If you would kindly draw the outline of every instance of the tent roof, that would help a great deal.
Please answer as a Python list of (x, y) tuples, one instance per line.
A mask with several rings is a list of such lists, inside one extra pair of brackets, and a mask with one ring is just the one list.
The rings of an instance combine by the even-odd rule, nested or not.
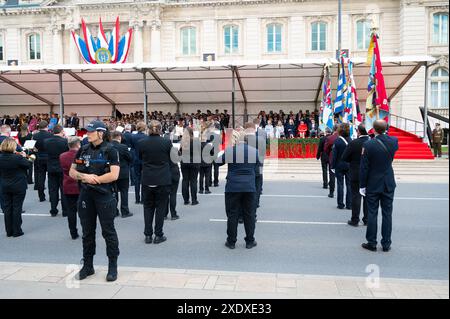
[[(109, 104), (118, 106), (143, 104), (143, 70), (147, 71), (147, 87), (150, 104), (185, 103), (202, 104), (231, 103), (232, 77), (235, 76), (236, 102), (260, 103), (305, 102), (315, 103), (320, 98), (320, 94), (324, 65), (328, 63), (332, 65), (333, 90), (336, 88), (337, 74), (337, 61), (333, 59), (291, 59), (287, 60), (270, 60), (195, 62), (153, 63), (110, 65), (65, 64), (59, 65), (31, 65), (0, 67), (0, 106), (59, 105), (59, 79), (58, 74), (62, 72), (64, 99), (65, 106), (73, 105), (90, 107), (94, 105)], [(428, 56), (383, 57), (383, 68), (388, 96), (392, 99), (421, 66), (435, 59)], [(365, 100), (369, 68), (363, 58), (354, 58), (354, 76), (359, 97)]]

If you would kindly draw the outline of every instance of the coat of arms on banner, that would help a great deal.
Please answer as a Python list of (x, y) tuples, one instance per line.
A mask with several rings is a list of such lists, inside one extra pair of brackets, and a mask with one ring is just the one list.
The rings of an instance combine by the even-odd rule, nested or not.
[(120, 34), (120, 27), (119, 18), (117, 17), (115, 25), (109, 36), (107, 38), (100, 18), (98, 33), (96, 38), (92, 36), (83, 19), (82, 20), (82, 30), (83, 38), (72, 31), (73, 38), (77, 46), (84, 61), (89, 64), (108, 64), (125, 63), (128, 56), (131, 41), (132, 31), (131, 27), (119, 40)]

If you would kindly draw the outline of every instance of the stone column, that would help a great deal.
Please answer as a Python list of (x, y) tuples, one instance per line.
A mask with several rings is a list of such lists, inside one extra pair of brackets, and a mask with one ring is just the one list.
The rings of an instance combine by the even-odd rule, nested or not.
[(154, 62), (160, 62), (161, 60), (161, 21), (159, 20), (153, 20), (151, 26), (151, 61)]
[(133, 53), (134, 63), (142, 63), (143, 61), (143, 43), (142, 34), (143, 22), (141, 21), (135, 21), (130, 23), (130, 25), (134, 30), (133, 29), (134, 34), (132, 38), (133, 38), (134, 43), (133, 48)]
[(69, 63), (72, 64), (79, 64), (81, 60), (80, 53), (76, 45), (72, 35), (72, 31), (74, 32), (78, 32), (78, 26), (74, 25), (71, 25), (66, 32), (68, 32), (69, 44)]
[(63, 62), (63, 50), (62, 35), (62, 31), (61, 26), (54, 26), (52, 30), (53, 40), (53, 45), (54, 63), (57, 64), (62, 64)]

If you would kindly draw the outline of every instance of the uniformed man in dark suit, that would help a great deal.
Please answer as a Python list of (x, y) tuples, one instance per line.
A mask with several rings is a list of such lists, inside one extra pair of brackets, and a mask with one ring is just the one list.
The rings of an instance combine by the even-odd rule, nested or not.
[(331, 134), (331, 130), (327, 127), (325, 131), (325, 134), (320, 137), (320, 140), (317, 152), (316, 157), (317, 160), (321, 160), (322, 173), (323, 181), (323, 189), (328, 189), (328, 179), (329, 161), (328, 154), (324, 151), (325, 144), (327, 137)]
[[(130, 163), (132, 158), (129, 149), (126, 144), (121, 144), (122, 138), (122, 134), (116, 130), (111, 133), (111, 142), (112, 146), (116, 149), (119, 155), (120, 167), (120, 171), (119, 176), (116, 182), (116, 199), (118, 203), (120, 193), (120, 211), (122, 218), (125, 218), (133, 216), (129, 209), (128, 202), (129, 180)], [(117, 209), (116, 217), (119, 215), (119, 210)]]
[(365, 143), (362, 152), (360, 171), (360, 192), (365, 195), (367, 201), (368, 211), (368, 222), (366, 235), (367, 243), (363, 243), (362, 247), (371, 251), (377, 251), (377, 223), (378, 209), (381, 204), (382, 216), (382, 237), (381, 244), (385, 253), (391, 249), (392, 216), (394, 193), (396, 186), (392, 164), (395, 154), (398, 149), (398, 142), (397, 138), (386, 135), (387, 122), (383, 120), (378, 120), (373, 123), (375, 138)]
[(36, 141), (35, 147), (37, 151), (36, 168), (35, 175), (35, 185), (37, 189), (39, 197), (40, 202), (46, 201), (44, 190), (47, 171), (47, 167), (48, 155), (45, 145), (44, 141), (54, 136), (48, 130), (48, 121), (42, 120), (38, 126), (39, 132), (33, 135), (33, 140), (37, 140)]
[(333, 134), (332, 134), (325, 138), (324, 151), (328, 158), (329, 162), (328, 161), (329, 167), (329, 182), (328, 184), (329, 188), (329, 192), (328, 197), (333, 199), (334, 195), (335, 185), (336, 180), (335, 178), (335, 174), (331, 168), (332, 152), (332, 148), (338, 136), (337, 130), (339, 126), (340, 125), (334, 125), (333, 130)]
[(145, 133), (147, 129), (147, 125), (143, 122), (139, 122), (137, 125), (137, 134), (132, 134), (131, 139), (132, 151), (134, 151), (133, 167), (135, 174), (135, 194), (136, 204), (142, 204), (142, 196), (143, 192), (141, 188), (142, 182), (142, 162), (139, 156), (140, 151), (139, 148), (139, 142), (147, 137)]
[[(368, 135), (364, 125), (360, 124), (357, 128), (357, 134), (358, 138), (350, 142), (348, 146), (345, 150), (342, 156), (342, 160), (346, 162), (350, 163), (350, 174), (352, 197), (352, 216), (348, 223), (351, 226), (358, 226), (360, 221), (361, 199), (361, 195), (359, 191), (359, 187), (360, 179), (359, 181), (360, 168), (361, 156), (363, 145), (370, 139)], [(363, 202), (363, 216), (362, 220), (364, 224), (367, 225), (367, 204), (365, 199)]]
[(48, 184), (51, 207), (50, 212), (51, 216), (54, 217), (59, 213), (57, 208), (60, 197), (61, 199), (61, 203), (63, 216), (67, 216), (66, 205), (63, 190), (63, 171), (60, 164), (59, 158), (61, 154), (69, 150), (62, 125), (56, 125), (53, 130), (54, 137), (45, 140), (44, 142), (48, 155), (47, 170), (48, 168)]
[[(343, 123), (339, 125), (338, 132), (338, 137), (334, 143), (332, 150), (331, 167), (332, 170), (335, 170), (336, 179), (337, 183), (337, 199), (338, 209), (351, 209), (352, 202), (351, 193), (351, 186), (349, 170), (350, 168), (348, 163), (342, 160), (342, 156), (347, 146), (351, 140), (349, 136), (350, 128), (348, 123)], [(344, 179), (345, 181), (345, 186), (346, 190), (345, 203), (344, 202)]]
[(442, 148), (441, 146), (443, 141), (444, 135), (444, 133), (441, 127), (440, 128), (440, 123), (436, 123), (435, 125), (435, 129), (432, 132), (432, 139), (434, 152), (434, 156), (437, 157), (441, 157), (442, 155)]
[(109, 260), (107, 277), (106, 281), (115, 281), (117, 278), (117, 261), (119, 254), (119, 243), (117, 233), (114, 226), (114, 221), (117, 203), (113, 194), (113, 183), (118, 179), (120, 170), (118, 153), (114, 147), (107, 141), (107, 129), (103, 122), (99, 121), (93, 121), (87, 127), (89, 143), (81, 148), (77, 153), (75, 157), (75, 161), (72, 165), (69, 172), (69, 176), (79, 181), (80, 188), (80, 192), (78, 204), (78, 210), (83, 232), (83, 267), (77, 275), (77, 279), (81, 280), (95, 273), (93, 265), (93, 257), (96, 251), (95, 236), (96, 230), (97, 216), (100, 222), (102, 230), (102, 234), (106, 243), (106, 249)]

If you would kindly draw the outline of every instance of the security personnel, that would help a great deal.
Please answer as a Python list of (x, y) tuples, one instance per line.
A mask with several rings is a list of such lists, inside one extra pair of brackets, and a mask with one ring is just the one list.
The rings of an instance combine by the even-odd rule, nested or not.
[(44, 142), (48, 155), (47, 169), (48, 171), (48, 182), (49, 194), (51, 206), (50, 213), (52, 217), (57, 216), (58, 212), (57, 205), (61, 197), (62, 215), (67, 217), (66, 205), (63, 193), (63, 172), (60, 163), (59, 158), (61, 154), (69, 150), (67, 140), (64, 136), (64, 131), (62, 125), (56, 125), (53, 130), (54, 137), (45, 140)]
[[(348, 146), (345, 150), (342, 156), (342, 160), (346, 162), (350, 163), (350, 174), (352, 197), (352, 215), (351, 220), (348, 221), (348, 225), (353, 226), (358, 226), (360, 221), (361, 199), (361, 195), (359, 191), (359, 179), (361, 156), (363, 145), (370, 139), (368, 135), (364, 125), (360, 124), (357, 129), (357, 134), (358, 138), (350, 142)], [(362, 220), (365, 226), (367, 224), (367, 204), (365, 199), (363, 202), (363, 216)]]
[[(118, 180), (116, 182), (116, 200), (118, 201), (120, 192), (120, 211), (123, 219), (134, 215), (129, 211), (128, 201), (129, 182), (130, 170), (130, 166), (132, 158), (129, 149), (126, 144), (121, 144), (122, 140), (122, 134), (116, 130), (111, 133), (111, 142), (112, 146), (116, 149), (119, 155), (120, 167), (120, 171)], [(119, 216), (118, 208), (116, 216)]]
[(37, 140), (36, 141), (35, 147), (37, 151), (36, 167), (35, 175), (35, 184), (38, 194), (40, 202), (42, 202), (46, 200), (44, 191), (45, 187), (45, 183), (47, 171), (47, 167), (48, 155), (45, 145), (44, 141), (54, 136), (48, 130), (48, 121), (42, 120), (38, 126), (39, 132), (33, 135), (33, 140)]
[(102, 230), (102, 234), (106, 243), (106, 249), (109, 260), (108, 271), (106, 281), (115, 281), (117, 278), (117, 259), (119, 255), (119, 243), (117, 234), (114, 225), (114, 221), (117, 203), (113, 195), (113, 183), (118, 179), (120, 169), (118, 152), (111, 144), (107, 143), (107, 127), (100, 121), (93, 121), (87, 127), (87, 135), (90, 143), (82, 147), (77, 153), (69, 173), (71, 177), (79, 181), (80, 189), (80, 194), (78, 204), (78, 211), (83, 232), (83, 250), (84, 264), (77, 277), (80, 281), (95, 273), (93, 265), (93, 257), (95, 254), (95, 236), (97, 217), (99, 218)]
[(444, 134), (442, 128), (440, 127), (440, 123), (436, 123), (435, 128), (432, 133), (432, 139), (433, 143), (434, 155), (436, 157), (441, 157), (442, 155), (441, 145), (443, 141)]
[(362, 244), (362, 248), (372, 251), (377, 251), (377, 224), (378, 208), (381, 204), (382, 216), (382, 238), (381, 243), (384, 251), (388, 252), (391, 248), (392, 216), (394, 193), (396, 186), (392, 164), (395, 154), (398, 149), (398, 142), (397, 138), (386, 135), (387, 122), (383, 120), (378, 120), (373, 123), (375, 138), (365, 143), (362, 152), (360, 171), (360, 193), (367, 199), (368, 213), (368, 222), (366, 234), (367, 243)]

